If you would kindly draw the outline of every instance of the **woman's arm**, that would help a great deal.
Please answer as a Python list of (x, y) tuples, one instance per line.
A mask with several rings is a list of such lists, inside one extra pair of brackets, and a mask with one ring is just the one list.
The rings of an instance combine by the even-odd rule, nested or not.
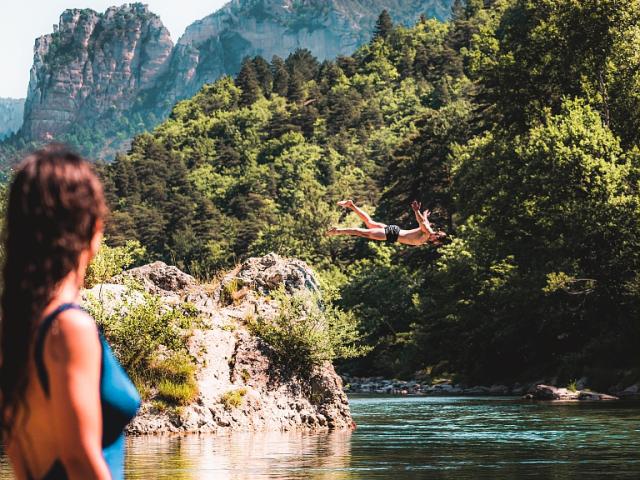
[(79, 310), (67, 310), (58, 317), (47, 338), (45, 349), (45, 362), (50, 380), (51, 420), (54, 429), (60, 457), (69, 479), (110, 479), (111, 475), (102, 454), (102, 416), (100, 399), (101, 346), (96, 326), (90, 316)]

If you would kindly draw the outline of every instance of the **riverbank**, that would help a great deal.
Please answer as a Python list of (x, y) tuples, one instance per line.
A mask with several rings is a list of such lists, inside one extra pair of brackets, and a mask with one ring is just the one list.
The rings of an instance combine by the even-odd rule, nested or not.
[(512, 385), (494, 384), (489, 386), (481, 385), (467, 385), (446, 380), (433, 383), (429, 381), (388, 379), (381, 377), (354, 377), (347, 375), (342, 375), (345, 393), (405, 395), (438, 396), (518, 396), (530, 400), (586, 401), (603, 400), (640, 400), (640, 383), (624, 387), (613, 387), (604, 393), (594, 392), (587, 387), (588, 379), (584, 378), (579, 380), (569, 387), (559, 387), (551, 385), (547, 385), (542, 381), (523, 383), (516, 383)]

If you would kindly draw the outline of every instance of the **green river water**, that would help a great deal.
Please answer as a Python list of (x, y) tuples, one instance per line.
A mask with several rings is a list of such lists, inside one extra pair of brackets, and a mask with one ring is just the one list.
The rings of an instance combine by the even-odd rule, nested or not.
[[(128, 439), (127, 479), (243, 479), (392, 479), (516, 479), (523, 478), (574, 479), (583, 478), (640, 479), (640, 404), (613, 403), (565, 404), (528, 403), (506, 398), (455, 398), (395, 397), (351, 397), (352, 412), (359, 428), (354, 432), (337, 432), (325, 434), (274, 433), (264, 434), (234, 434), (222, 436), (146, 437)], [(12, 478), (5, 460), (0, 465), (0, 478)]]

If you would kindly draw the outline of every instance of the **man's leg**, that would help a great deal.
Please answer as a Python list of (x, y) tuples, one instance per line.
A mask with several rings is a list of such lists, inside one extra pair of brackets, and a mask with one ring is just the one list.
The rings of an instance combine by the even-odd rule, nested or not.
[(327, 235), (334, 236), (344, 235), (349, 236), (355, 236), (377, 241), (385, 241), (386, 239), (385, 229), (383, 228), (363, 229), (365, 228), (336, 228), (334, 227), (327, 232)]
[(363, 210), (354, 204), (352, 200), (339, 201), (337, 205), (350, 209), (364, 222), (368, 229), (375, 229), (380, 228), (384, 229), (386, 226), (386, 224), (379, 222), (375, 221)]

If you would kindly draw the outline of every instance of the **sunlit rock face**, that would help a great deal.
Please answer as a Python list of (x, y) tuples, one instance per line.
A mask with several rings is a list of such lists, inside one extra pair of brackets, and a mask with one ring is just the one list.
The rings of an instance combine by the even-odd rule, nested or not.
[[(273, 253), (261, 257), (251, 258), (226, 275), (217, 286), (199, 284), (194, 278), (174, 267), (158, 262), (132, 269), (112, 279), (110, 283), (98, 285), (84, 292), (85, 299), (97, 299), (108, 312), (124, 312), (121, 301), (126, 297), (134, 301), (144, 301), (139, 290), (128, 287), (133, 280), (151, 294), (158, 295), (167, 307), (186, 301), (195, 308), (199, 316), (197, 327), (191, 331), (188, 348), (197, 365), (198, 398), (176, 411), (160, 409), (153, 400), (146, 400), (127, 431), (133, 434), (153, 434), (177, 432), (202, 433), (222, 433), (230, 431), (346, 430), (354, 427), (347, 398), (341, 381), (330, 361), (315, 365), (310, 371), (298, 371), (293, 364), (283, 364), (272, 348), (249, 328), (247, 319), (254, 316), (269, 320), (280, 313), (280, 304), (269, 296), (280, 289), (290, 295), (306, 291), (321, 295), (318, 280), (313, 270), (301, 260), (281, 257)], [(233, 406), (224, 403), (225, 394), (242, 391), (241, 401)], [(237, 289), (233, 300), (223, 293), (230, 291), (230, 283)]]
[(22, 134), (28, 139), (47, 140), (67, 131), (75, 124), (107, 114), (111, 111), (117, 112), (129, 109), (143, 90), (152, 88), (160, 75), (166, 72), (173, 46), (169, 33), (158, 17), (140, 3), (110, 8), (103, 15), (88, 9), (68, 9), (61, 15), (59, 25), (54, 26), (54, 32), (36, 39)]

